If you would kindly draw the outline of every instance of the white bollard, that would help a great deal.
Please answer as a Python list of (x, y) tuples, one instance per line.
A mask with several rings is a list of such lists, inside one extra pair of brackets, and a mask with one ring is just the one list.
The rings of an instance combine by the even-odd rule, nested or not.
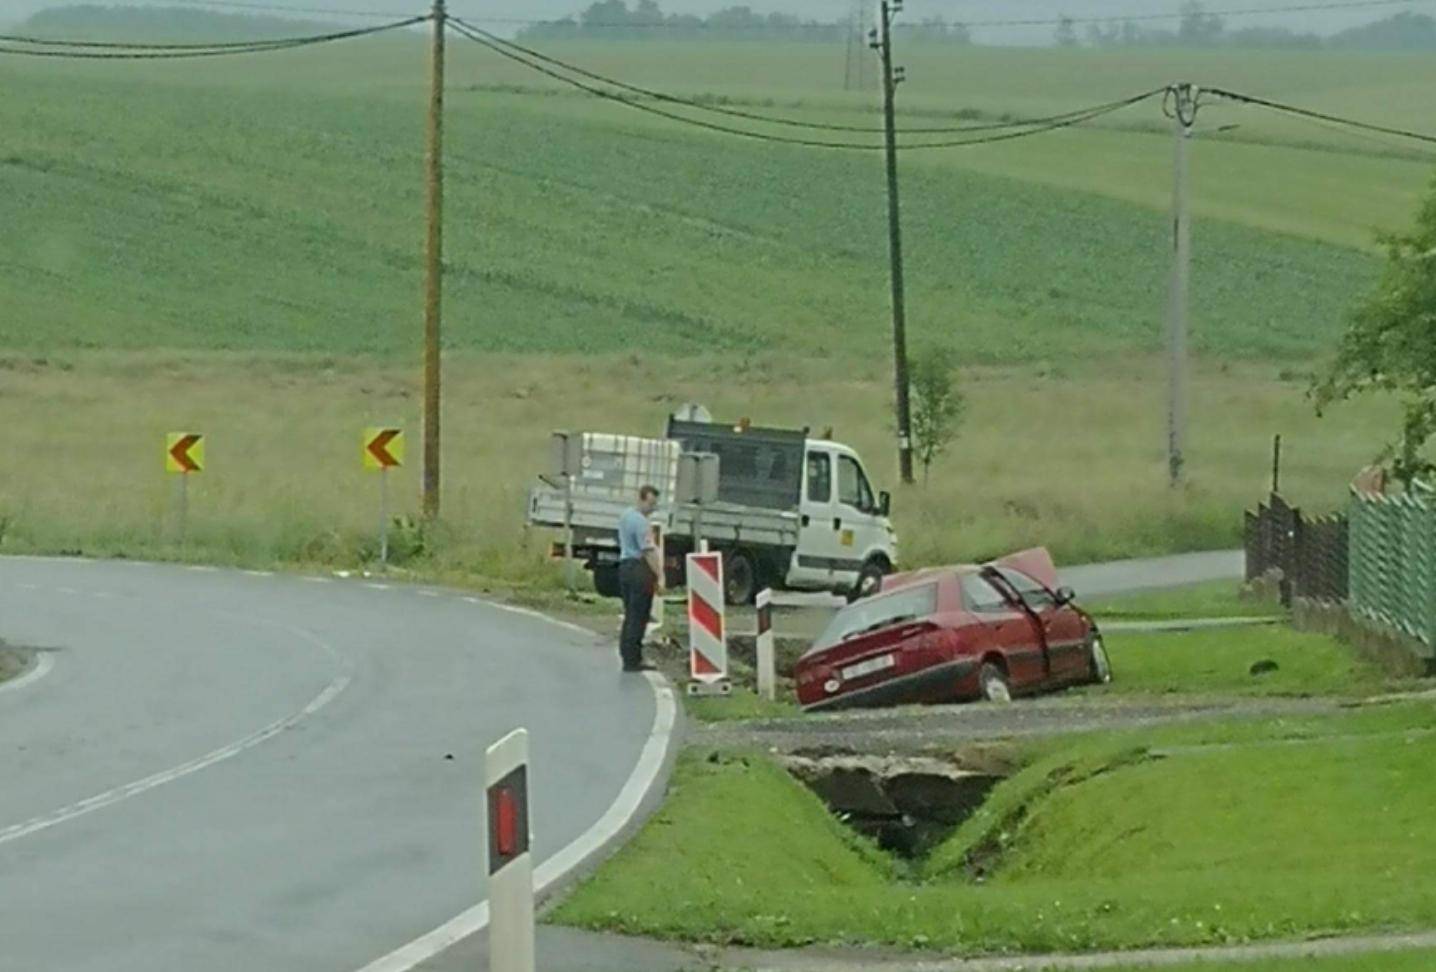
[(775, 650), (771, 619), (771, 607), (772, 591), (766, 588), (758, 592), (756, 598), (757, 620), (756, 650), (757, 688), (759, 696), (774, 701), (776, 694)]
[(489, 936), (489, 972), (535, 972), (534, 884), (530, 844), (528, 783), (528, 736), (525, 729), (517, 729), (489, 748), (486, 754), (487, 813), (490, 927)]

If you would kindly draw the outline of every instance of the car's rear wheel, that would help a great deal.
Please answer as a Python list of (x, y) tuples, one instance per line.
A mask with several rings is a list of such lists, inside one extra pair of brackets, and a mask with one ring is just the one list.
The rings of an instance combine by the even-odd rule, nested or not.
[(1102, 637), (1094, 632), (1090, 638), (1088, 646), (1089, 656), (1089, 673), (1090, 681), (1095, 684), (1107, 684), (1113, 679), (1109, 660)]
[(1002, 703), (1010, 702), (1012, 698), (1011, 689), (1007, 675), (1000, 666), (991, 662), (984, 662), (980, 670), (979, 677), (979, 685), (982, 697), (986, 701)]

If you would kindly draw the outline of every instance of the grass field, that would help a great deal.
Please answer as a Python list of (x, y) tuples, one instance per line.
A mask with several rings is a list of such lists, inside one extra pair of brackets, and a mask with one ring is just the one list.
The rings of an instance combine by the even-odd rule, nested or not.
[[(96, 555), (177, 556), (253, 565), (289, 561), (352, 567), (374, 551), (379, 483), (359, 468), (359, 432), (365, 425), (395, 422), (415, 433), (419, 406), (411, 370), (372, 360), (217, 355), (80, 353), (51, 356), (6, 355), (0, 365), (0, 417), (19, 462), (0, 477), (0, 550), (74, 550)], [(1289, 495), (1317, 509), (1341, 501), (1348, 472), (1365, 460), (1383, 409), (1359, 408), (1319, 422), (1305, 410), (1299, 387), (1262, 368), (1212, 369), (1194, 385), (1204, 419), (1193, 426), (1190, 486), (1173, 494), (1164, 484), (1159, 383), (1140, 366), (1071, 368), (1067, 377), (1035, 380), (1023, 369), (975, 369), (969, 373), (970, 429), (932, 472), (930, 485), (895, 491), (894, 508), (904, 563), (977, 560), (1037, 543), (1049, 544), (1061, 563), (1240, 543), (1240, 507), (1261, 496), (1267, 474), (1264, 436), (1233, 437), (1228, 430), (1243, 423), (1286, 432)], [(527, 486), (544, 467), (549, 429), (596, 426), (657, 433), (666, 410), (690, 398), (706, 401), (720, 415), (748, 414), (795, 425), (833, 423), (838, 436), (863, 450), (883, 487), (892, 487), (885, 387), (877, 372), (830, 376), (821, 363), (782, 366), (707, 359), (690, 361), (464, 356), (448, 367), (446, 526), (429, 539), (432, 567), (557, 584), (558, 574), (546, 560), (550, 536), (525, 534), (523, 519)], [(181, 552), (163, 526), (177, 484), (162, 471), (163, 435), (184, 428), (208, 434), (208, 468), (190, 483), (188, 547)], [(391, 495), (395, 513), (417, 512), (417, 441), (411, 441), (411, 465), (393, 476)]]
[(1100, 620), (1129, 621), (1204, 618), (1280, 616), (1284, 612), (1280, 604), (1274, 601), (1245, 594), (1237, 583), (1230, 581), (1215, 581), (1168, 589), (1138, 592), (1091, 601), (1081, 600), (1082, 606)]
[[(1377, 694), (1388, 681), (1377, 666), (1356, 657), (1351, 649), (1329, 636), (1296, 632), (1284, 626), (1266, 626), (1156, 634), (1110, 633), (1106, 637), (1114, 672), (1113, 683), (1100, 691), (1128, 694), (1340, 695), (1355, 696)], [(1279, 667), (1262, 675), (1251, 674), (1253, 664), (1270, 661)]]
[[(369, 550), (375, 485), (360, 478), (352, 452), (359, 426), (399, 420), (415, 434), (422, 216), (423, 46), (415, 36), (192, 66), (0, 62), (0, 306), (0, 411), (25, 462), (0, 475), (0, 542), (7, 548), (352, 565)], [(1406, 221), (1432, 167), (1407, 153), (1222, 105), (1203, 110), (1242, 127), (1197, 146), (1193, 341), (1204, 359), (1194, 391), (1190, 487), (1172, 494), (1162, 486), (1162, 335), (1170, 145), (1154, 104), (1095, 129), (903, 159), (910, 340), (956, 347), (973, 409), (956, 449), (933, 470), (932, 486), (896, 494), (906, 562), (973, 558), (1044, 541), (1066, 562), (1233, 544), (1242, 506), (1261, 493), (1270, 434), (1288, 435), (1290, 492), (1315, 506), (1339, 501), (1349, 474), (1378, 450), (1394, 413), (1387, 403), (1341, 409), (1318, 425), (1302, 397), (1305, 375), (1379, 268), (1371, 233)], [(447, 524), (424, 540), (438, 567), (552, 582), (519, 512), (551, 427), (657, 432), (670, 405), (700, 399), (722, 416), (826, 428), (863, 449), (883, 486), (892, 482), (885, 215), (880, 158), (721, 138), (567, 94), (455, 39), (447, 123)], [(1429, 114), (1429, 58), (1174, 52), (1118, 54), (912, 48), (903, 106), (916, 121), (1041, 113), (1101, 101), (1181, 75), (1418, 129)], [(553, 52), (633, 81), (815, 119), (872, 119), (872, 95), (836, 91), (841, 52), (805, 46), (585, 44)], [(174, 551), (159, 526), (172, 488), (158, 473), (158, 436), (184, 425), (210, 433), (212, 469), (195, 483), (189, 549)], [(405, 471), (396, 492), (412, 509), (413, 477)]]
[[(1301, 730), (1315, 735), (1297, 742), (1287, 723), (1189, 727), (1048, 743), (1027, 768), (995, 789), (986, 808), (969, 821), (914, 874), (840, 827), (813, 795), (759, 755), (686, 755), (681, 762), (668, 802), (637, 839), (555, 913), (561, 923), (678, 938), (781, 946), (823, 942), (873, 942), (965, 952), (1070, 950), (1238, 942), (1368, 930), (1425, 927), (1436, 921), (1436, 904), (1422, 879), (1436, 852), (1424, 822), (1432, 793), (1426, 766), (1436, 752), (1432, 709), (1427, 705), (1405, 705), (1310, 721)], [(975, 852), (988, 874), (975, 884), (964, 870)]]

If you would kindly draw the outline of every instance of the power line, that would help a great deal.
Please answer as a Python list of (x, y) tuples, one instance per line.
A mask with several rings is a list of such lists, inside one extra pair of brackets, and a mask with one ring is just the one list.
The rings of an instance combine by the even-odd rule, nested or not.
[[(410, 17), (411, 12), (407, 11), (403, 12), (324, 8), (248, 2), (241, 0), (177, 0), (176, 3), (162, 5), (166, 7), (174, 6), (187, 7), (207, 7), (259, 11), (277, 13), (296, 13), (310, 15), (339, 16), (390, 19)], [(133, 6), (161, 6), (158, 4), (143, 4)]]
[(121, 54), (99, 53), (82, 54), (77, 51), (109, 52), (114, 51), (137, 52), (127, 56), (192, 56), (250, 52), (306, 46), (350, 39), (409, 26), (428, 20), (428, 16), (416, 16), (408, 19), (370, 28), (360, 28), (307, 36), (227, 42), (164, 43), (138, 42), (115, 42), (40, 38), (31, 36), (0, 34), (0, 42), (52, 49), (46, 50), (0, 49), (8, 53), (30, 54), (37, 56), (64, 56), (119, 57)]
[[(455, 22), (482, 36), (488, 41), (560, 69), (627, 91), (668, 103), (728, 116), (783, 126), (815, 130), (870, 134), (883, 134), (882, 126), (863, 126), (812, 122), (710, 104), (680, 97), (605, 76), (497, 36), (459, 18), (450, 18)], [(957, 126), (903, 128), (898, 134), (962, 134), (1027, 128), (1066, 121), (1086, 115), (1091, 109), (1085, 108), (1045, 117), (1014, 121)]]
[[(705, 21), (659, 21), (614, 23), (477, 16), (468, 19), (482, 23), (519, 26), (572, 26), (583, 29), (692, 29), (781, 33), (803, 30), (836, 32), (847, 29), (844, 23), (795, 22), (784, 24), (716, 24)], [(997, 19), (987, 20), (953, 20), (949, 25), (973, 28), (1056, 26), (1064, 23), (1087, 24), (1180, 20), (1186, 15), (1182, 10), (1157, 13), (1078, 17)], [(1307, 3), (1260, 7), (1202, 10), (1205, 16), (1236, 17), (1272, 14), (1377, 8), (1432, 3), (1436, 0), (1342, 0), (1334, 3)]]
[[(664, 118), (715, 132), (764, 141), (809, 147), (869, 151), (881, 151), (885, 146), (876, 144), (781, 136), (697, 119), (642, 103), (568, 76), (488, 39), (466, 23), (451, 19), (450, 23), (460, 34), (505, 58), (597, 97)], [(1026, 126), (1022, 130), (971, 138), (909, 143), (899, 146), (901, 150), (945, 148), (985, 144), (1038, 134), (1086, 122), (1153, 97), (1164, 89), (1155, 89), (1123, 99), (1071, 112), (1059, 117), (1018, 124)], [(602, 76), (587, 72), (592, 77), (608, 84), (618, 84)], [(679, 99), (671, 99), (683, 104), (692, 105)]]
[(1401, 137), (1436, 145), (1436, 136), (1405, 129), (1384, 126), (1303, 108), (1218, 88), (1205, 88), (1203, 92), (1240, 103), (1258, 106), (1299, 117), (1346, 126), (1357, 130)]

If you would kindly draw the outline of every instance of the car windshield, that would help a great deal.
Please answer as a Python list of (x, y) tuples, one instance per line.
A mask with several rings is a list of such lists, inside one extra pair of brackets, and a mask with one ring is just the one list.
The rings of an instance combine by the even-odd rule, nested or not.
[(840, 610), (814, 644), (810, 652), (820, 651), (861, 634), (928, 616), (936, 610), (937, 584), (931, 583), (917, 587), (859, 600)]

